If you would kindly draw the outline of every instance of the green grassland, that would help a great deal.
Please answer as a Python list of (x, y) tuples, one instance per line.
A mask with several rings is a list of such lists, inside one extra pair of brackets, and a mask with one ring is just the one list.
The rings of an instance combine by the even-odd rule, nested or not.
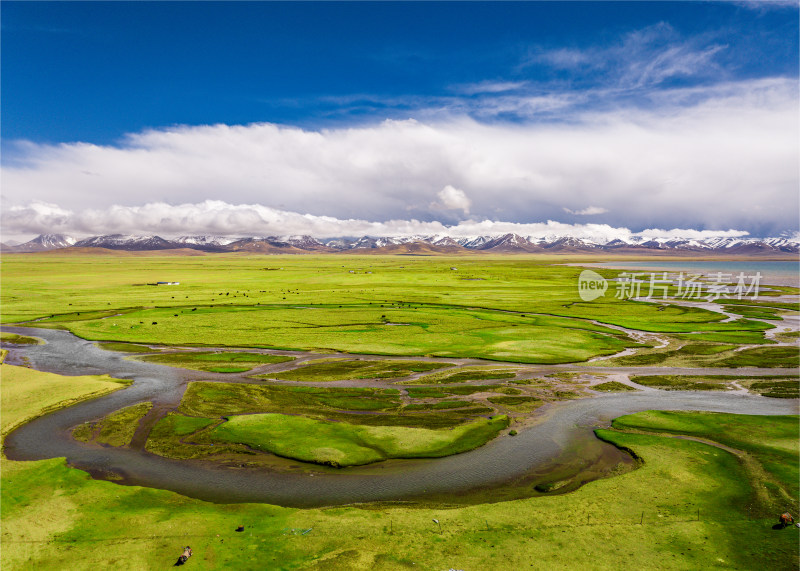
[(441, 363), (418, 361), (381, 360), (342, 360), (338, 359), (321, 362), (319, 360), (289, 371), (262, 375), (256, 375), (256, 377), (305, 382), (319, 382), (357, 379), (390, 378), (404, 377), (419, 372), (423, 372), (453, 365), (449, 363)]
[[(632, 375), (631, 380), (636, 383), (644, 386), (668, 390), (728, 390), (728, 383), (720, 382), (726, 380), (713, 376), (649, 375)], [(731, 377), (730, 380), (736, 379), (736, 377)]]
[(616, 357), (592, 363), (601, 366), (639, 366), (684, 367), (732, 368), (745, 367), (772, 368), (774, 367), (793, 368), (800, 364), (800, 346), (773, 346), (754, 347), (738, 350), (736, 345), (702, 342), (682, 344), (673, 340), (669, 346), (658, 349), (644, 349), (636, 354)]
[[(465, 507), (377, 505), (320, 509), (291, 509), (259, 504), (215, 505), (164, 491), (91, 480), (59, 459), (36, 462), (3, 461), (1, 563), (4, 568), (155, 568), (171, 565), (187, 543), (196, 551), (189, 564), (201, 569), (455, 569), (524, 568), (797, 569), (797, 529), (771, 530), (778, 512), (797, 509), (797, 418), (681, 413), (682, 417), (643, 414), (616, 419), (613, 430), (597, 431), (600, 438), (637, 454), (639, 469), (592, 482), (569, 494), (559, 494), (557, 481), (541, 497)], [(4, 322), (36, 321), (32, 326), (60, 328), (124, 352), (157, 352), (143, 345), (295, 349), (403, 356), (476, 357), (511, 363), (565, 363), (612, 355), (627, 348), (643, 348), (640, 354), (605, 361), (636, 365), (797, 366), (798, 348), (772, 346), (763, 333), (772, 326), (756, 320), (773, 316), (781, 304), (747, 305), (726, 301), (743, 319), (723, 323), (725, 315), (700, 309), (603, 297), (590, 303), (578, 301), (576, 267), (553, 265), (553, 258), (530, 256), (482, 256), (453, 259), (403, 256), (78, 256), (46, 254), (2, 256)], [(428, 374), (440, 383), (485, 379), (474, 375), (503, 374), (495, 385), (403, 386), (399, 389), (268, 385), (252, 378), (250, 383), (190, 382), (179, 407), (156, 422), (145, 445), (148, 451), (173, 458), (248, 459), (262, 451), (343, 465), (413, 453), (454, 453), (496, 437), (508, 420), (481, 418), (500, 413), (523, 415), (550, 401), (577, 397), (572, 376), (509, 386), (516, 374), (498, 365), (491, 372), (462, 369)], [(123, 386), (108, 377), (63, 377), (2, 364), (2, 434), (39, 413)], [(424, 371), (416, 362), (372, 362), (349, 359), (314, 363), (296, 368), (297, 380), (394, 378)], [(107, 445), (126, 446), (150, 404), (141, 402), (78, 430), (77, 436)], [(736, 380), (753, 391), (781, 397), (797, 395), (797, 381), (777, 378)], [(166, 364), (242, 372), (262, 362), (174, 358), (168, 353)], [(665, 349), (651, 349), (610, 325), (663, 334), (671, 340)], [(144, 285), (161, 280), (180, 281), (182, 285), (163, 289)], [(674, 438), (684, 435), (721, 443), (727, 450), (703, 442)], [(741, 343), (765, 346), (734, 351)], [(604, 269), (599, 272), (610, 279), (619, 272)], [(689, 380), (707, 386), (720, 380)]]
[(25, 422), (55, 409), (109, 393), (127, 386), (131, 382), (111, 378), (106, 375), (69, 377), (36, 371), (25, 367), (2, 364), (0, 368), (0, 402), (2, 402), (2, 416), (0, 420), (0, 434), (4, 435)]
[(250, 352), (183, 352), (181, 353), (166, 353), (154, 355), (140, 356), (138, 360), (157, 363), (170, 366), (210, 372), (229, 373), (236, 373), (248, 371), (255, 367), (266, 364), (273, 364), (293, 361), (294, 357), (289, 356), (262, 354)]
[[(398, 389), (337, 387), (320, 387), (231, 383), (190, 382), (178, 408), (158, 421), (149, 435), (146, 446), (153, 453), (174, 458), (202, 458), (226, 462), (234, 455), (252, 465), (268, 462), (267, 458), (253, 457), (252, 449), (270, 452), (300, 460), (314, 461), (324, 456), (301, 453), (304, 447), (320, 448), (319, 443), (327, 433), (338, 435), (337, 443), (348, 439), (357, 443), (356, 448), (373, 448), (375, 443), (365, 444), (366, 435), (374, 428), (399, 433), (409, 428), (409, 434), (429, 435), (431, 442), (442, 440), (432, 437), (438, 434), (463, 435), (465, 427), (483, 425), (486, 416), (497, 414), (497, 410), (479, 400), (437, 400), (439, 395), (420, 387), (420, 394), (401, 395)], [(344, 454), (343, 459), (323, 457), (327, 464), (356, 465), (366, 458), (371, 462), (411, 454), (413, 449), (403, 451), (384, 448), (369, 456)], [(272, 432), (277, 431), (276, 418), (287, 427), (273, 445), (266, 445), (258, 434), (269, 431), (257, 429), (249, 438), (245, 432), (256, 418), (268, 418)], [(488, 387), (455, 386), (446, 388), (449, 394), (467, 395), (490, 392), (520, 394), (520, 389), (496, 385)], [(471, 436), (438, 451), (456, 453), (467, 441), (475, 448), (477, 440)], [(321, 447), (342, 452), (337, 444)], [(480, 434), (492, 433), (485, 427)], [(228, 439), (219, 435), (236, 435)], [(541, 399), (531, 399), (542, 405)]]
[(156, 349), (143, 345), (131, 343), (102, 342), (97, 344), (97, 346), (105, 350), (129, 353), (155, 353), (161, 349)]
[(472, 405), (472, 401), (460, 400), (442, 400), (432, 403), (409, 404), (404, 406), (404, 411), (423, 410), (435, 410), (444, 409), (461, 408)]
[(535, 397), (523, 396), (493, 396), (487, 398), (488, 402), (495, 404), (510, 405), (515, 405), (519, 404), (532, 402), (541, 400)]
[(732, 331), (730, 332), (707, 332), (676, 334), (671, 334), (670, 337), (678, 340), (694, 342), (705, 342), (727, 344), (772, 344), (775, 342), (765, 338), (763, 331)]
[(93, 441), (98, 443), (116, 447), (125, 446), (129, 444), (138, 426), (139, 422), (149, 411), (152, 407), (152, 402), (143, 402), (119, 410), (105, 417), (99, 421), (84, 423), (73, 429), (73, 438), (80, 441), (87, 442)]
[[(730, 307), (733, 310), (743, 311), (750, 310), (754, 311), (759, 310), (780, 309), (790, 311), (800, 311), (800, 303), (778, 302), (767, 300), (766, 301), (749, 299), (731, 299), (729, 300), (717, 300), (716, 302), (724, 305), (728, 312)], [(797, 288), (791, 288), (794, 295), (798, 295)]]
[(636, 389), (626, 384), (614, 381), (610, 381), (594, 385), (590, 387), (592, 390), (606, 392), (622, 392), (635, 391)]
[[(123, 571), (170, 567), (187, 543), (195, 552), (188, 564), (198, 569), (395, 569), (584, 568), (599, 569), (797, 569), (797, 529), (772, 530), (776, 515), (787, 508), (780, 489), (794, 495), (791, 507), (796, 510), (796, 473), (797, 417), (782, 419), (682, 412), (682, 419), (652, 420), (636, 415), (617, 420), (618, 430), (600, 431), (603, 439), (634, 451), (641, 459), (640, 468), (620, 476), (594, 481), (571, 493), (465, 507), (384, 505), (297, 509), (258, 504), (215, 505), (165, 491), (94, 480), (58, 459), (33, 462), (14, 462), (3, 459), (2, 514), (4, 522), (0, 557), (3, 568), (69, 569), (114, 567)], [(724, 442), (747, 453), (757, 464), (707, 444), (632, 431), (683, 433)], [(52, 401), (18, 393), (29, 406), (14, 413), (19, 417), (31, 417)], [(60, 388), (64, 379), (32, 371), (32, 376), (43, 375), (37, 384)], [(78, 400), (91, 394), (97, 385), (78, 389), (72, 384), (69, 398)], [(5, 422), (16, 402), (3, 399), (1, 412)], [(244, 524), (244, 534), (233, 531)]]
[[(189, 416), (171, 412), (159, 420), (152, 429), (145, 444), (145, 450), (158, 455), (178, 459), (186, 459), (242, 453), (242, 447), (234, 446), (217, 447), (211, 448), (210, 443), (202, 438), (205, 429), (220, 422), (219, 418), (206, 418)], [(187, 441), (190, 436), (194, 438)]]
[(269, 412), (282, 413), (290, 410), (299, 414), (328, 414), (341, 409), (361, 411), (397, 410), (401, 405), (398, 390), (392, 389), (335, 387), (337, 388), (322, 388), (302, 386), (267, 386), (248, 384), (200, 382), (190, 382), (177, 411), (192, 416), (216, 418), (236, 414), (247, 414)]
[(726, 312), (740, 315), (747, 318), (758, 319), (766, 319), (771, 320), (780, 319), (779, 314), (781, 310), (777, 308), (756, 306), (738, 305), (724, 305), (723, 308)]
[(419, 428), (351, 425), (347, 423), (315, 420), (303, 417), (278, 414), (255, 414), (229, 417), (210, 433), (211, 440), (241, 444), (292, 459), (340, 467), (368, 464), (391, 458), (428, 458), (446, 456), (477, 448), (496, 436), (509, 422), (507, 416), (496, 416), (489, 419), (480, 419), (453, 428), (435, 430)]
[(404, 381), (403, 384), (418, 384), (455, 383), (479, 380), (488, 380), (511, 379), (515, 378), (517, 373), (522, 369), (511, 367), (475, 366), (464, 366), (455, 370), (445, 371), (422, 376), (412, 381)]
[(424, 387), (409, 387), (406, 392), (410, 398), (444, 398), (448, 396), (461, 395), (470, 395), (476, 393), (482, 393), (501, 392), (507, 394), (520, 394), (521, 391), (512, 387), (506, 387), (502, 385), (479, 385), (471, 386), (464, 385), (460, 386)]
[[(240, 461), (252, 466), (271, 461), (253, 451), (268, 451), (300, 460), (317, 457), (311, 454), (293, 455), (285, 450), (303, 450), (298, 440), (304, 438), (317, 450), (324, 431), (310, 427), (330, 427), (336, 433), (353, 432), (363, 446), (363, 433), (373, 428), (428, 430), (459, 430), (498, 414), (529, 414), (545, 403), (575, 397), (576, 393), (548, 385), (520, 388), (503, 384), (473, 385), (410, 386), (399, 389), (363, 387), (316, 387), (304, 385), (202, 382), (189, 382), (179, 406), (156, 423), (145, 445), (153, 453), (174, 458), (203, 458), (219, 462)], [(255, 431), (254, 440), (246, 438), (244, 427), (250, 427), (254, 418), (268, 417), (272, 431), (277, 419), (299, 432), (290, 439), (284, 435), (272, 441), (283, 443), (266, 446)], [(351, 363), (375, 367), (367, 376), (371, 377), (375, 370), (385, 370), (387, 364), (397, 363), (393, 374), (404, 374), (412, 364), (401, 361), (350, 361), (332, 360), (310, 365), (323, 368), (314, 374), (330, 374), (326, 367)], [(382, 449), (367, 458), (399, 457), (397, 453)], [(307, 423), (310, 428), (302, 430), (291, 423)], [(235, 433), (237, 437), (220, 440), (219, 435)], [(357, 464), (361, 461), (342, 460), (341, 465)], [(332, 465), (338, 460), (326, 457), (326, 462)], [(335, 446), (322, 446), (334, 450), (340, 450)], [(338, 368), (334, 372), (345, 374)]]
[(792, 346), (782, 346), (780, 347), (762, 347), (746, 349), (728, 355), (717, 361), (715, 365), (707, 365), (710, 366), (737, 367), (797, 367), (800, 362), (800, 347)]
[(763, 483), (776, 509), (797, 509), (800, 492), (800, 465), (797, 458), (800, 453), (800, 427), (797, 416), (769, 417), (768, 421), (758, 416), (720, 413), (659, 411), (650, 411), (616, 418), (611, 425), (617, 429), (628, 430), (632, 429), (656, 432), (686, 435), (709, 439), (751, 455), (758, 465), (764, 470)]
[[(767, 296), (768, 297), (773, 296), (790, 295), (788, 294), (796, 295), (800, 294), (800, 288), (792, 286), (769, 285), (767, 288), (761, 289), (759, 291), (759, 295)], [(737, 304), (748, 300), (736, 300)]]
[(594, 331), (595, 327), (581, 320), (523, 317), (505, 314), (500, 319), (491, 311), (426, 305), (411, 309), (396, 309), (397, 319), (414, 320), (411, 325), (404, 327), (389, 326), (379, 318), (387, 310), (374, 308), (375, 303), (365, 302), (342, 307), (332, 306), (321, 307), (249, 306), (215, 306), (196, 311), (155, 308), (134, 309), (113, 318), (76, 321), (36, 321), (38, 327), (54, 325), (68, 328), (79, 336), (90, 339), (113, 339), (148, 342), (158, 338), (163, 343), (181, 345), (200, 344), (239, 347), (268, 347), (288, 349), (328, 349), (365, 354), (382, 354), (404, 356), (478, 357), (496, 360), (542, 363), (555, 363), (585, 360), (596, 355), (612, 354), (638, 344), (614, 330)]
[(763, 396), (775, 398), (800, 398), (800, 380), (795, 376), (786, 378), (755, 378), (740, 380), (739, 384), (747, 388), (752, 392), (760, 394)]
[[(455, 260), (444, 257), (306, 256), (76, 256), (46, 254), (33, 256), (7, 255), (1, 261), (4, 278), (1, 299), (6, 323), (43, 318), (35, 326), (66, 328), (89, 340), (156, 344), (332, 350), (360, 353), (412, 356), (475, 357), (522, 363), (553, 363), (578, 362), (642, 345), (606, 324), (654, 332), (760, 336), (770, 325), (745, 318), (723, 323), (724, 315), (701, 309), (617, 299), (610, 295), (591, 302), (579, 302), (576, 283), (580, 268), (552, 264), (553, 258), (530, 256), (485, 256), (458, 259), (458, 271), (449, 270)], [(182, 282), (180, 286), (161, 288), (145, 285), (166, 277)], [(463, 280), (464, 275), (483, 278), (479, 281)], [(599, 270), (612, 278), (617, 270)], [(282, 268), (265, 272), (265, 266)]]
[(41, 344), (43, 341), (35, 337), (28, 336), (15, 334), (6, 332), (0, 332), (0, 341), (20, 345), (34, 345)]
[(800, 336), (800, 331), (786, 331), (784, 332), (780, 332), (775, 335), (776, 340), (783, 342), (791, 342), (796, 341)]
[(778, 398), (798, 398), (800, 394), (800, 380), (797, 376), (791, 375), (768, 377), (748, 377), (725, 375), (632, 375), (631, 380), (640, 385), (667, 390), (726, 390), (736, 388), (733, 384), (734, 380), (738, 385), (763, 396)]
[(500, 409), (510, 413), (529, 413), (533, 412), (540, 407), (545, 404), (544, 400), (535, 396), (493, 396), (486, 398), (487, 402), (500, 407)]

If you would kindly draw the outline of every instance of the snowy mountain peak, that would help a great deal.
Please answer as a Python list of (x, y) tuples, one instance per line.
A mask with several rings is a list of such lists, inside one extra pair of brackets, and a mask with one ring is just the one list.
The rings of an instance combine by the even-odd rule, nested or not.
[(77, 240), (73, 237), (61, 234), (44, 234), (39, 236), (30, 242), (28, 243), (36, 243), (40, 245), (45, 249), (52, 249), (72, 246)]
[(571, 252), (640, 252), (672, 250), (687, 252), (720, 252), (728, 254), (800, 253), (800, 239), (795, 236), (761, 238), (737, 237), (678, 238), (667, 236), (647, 236), (631, 234), (609, 239), (592, 239), (560, 235), (524, 236), (514, 233), (458, 237), (441, 233), (427, 236), (416, 235), (349, 238), (331, 238), (324, 242), (310, 235), (292, 235), (237, 238), (211, 235), (185, 236), (169, 239), (153, 235), (130, 235), (116, 234), (90, 237), (80, 240), (60, 234), (44, 234), (24, 244), (16, 245), (4, 244), (3, 252), (36, 252), (68, 247), (101, 248), (124, 250), (159, 250), (187, 248), (209, 252), (219, 252), (249, 250), (269, 253), (285, 251), (289, 253), (345, 251), (363, 249), (373, 250), (407, 244), (427, 244), (444, 252), (460, 248), (483, 251), (544, 253)]
[(238, 238), (210, 235), (203, 235), (199, 236), (182, 236), (173, 240), (178, 244), (195, 245), (204, 245), (223, 246), (234, 242), (238, 240)]
[(76, 239), (70, 236), (59, 234), (43, 234), (23, 244), (15, 245), (6, 244), (8, 251), (23, 252), (34, 252), (50, 250), (69, 247), (76, 243)]

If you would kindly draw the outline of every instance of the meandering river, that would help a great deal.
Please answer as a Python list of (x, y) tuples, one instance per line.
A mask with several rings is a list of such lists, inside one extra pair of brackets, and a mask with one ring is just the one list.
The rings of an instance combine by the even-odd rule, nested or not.
[[(287, 506), (309, 507), (367, 502), (455, 498), (494, 501), (516, 496), (508, 490), (521, 482), (546, 481), (549, 474), (570, 475), (580, 481), (583, 469), (588, 480), (598, 477), (597, 469), (629, 460), (626, 454), (594, 438), (593, 430), (624, 414), (651, 409), (676, 410), (701, 410), (766, 415), (798, 413), (798, 401), (716, 391), (706, 392), (649, 391), (606, 395), (552, 404), (542, 408), (536, 424), (513, 437), (503, 436), (476, 450), (440, 459), (394, 460), (373, 465), (339, 470), (322, 468), (309, 470), (242, 469), (212, 465), (207, 462), (166, 459), (135, 448), (111, 448), (77, 442), (70, 437), (71, 426), (102, 417), (122, 407), (145, 401), (154, 401), (154, 407), (173, 407), (178, 403), (189, 381), (207, 378), (208, 374), (126, 359), (123, 354), (104, 350), (65, 331), (42, 329), (5, 327), (1, 330), (44, 338), (46, 344), (12, 349), (12, 360), (24, 357), (34, 369), (68, 375), (104, 374), (135, 381), (128, 388), (48, 414), (20, 427), (6, 437), (4, 452), (12, 460), (33, 460), (59, 457), (99, 478), (111, 478), (123, 483), (171, 490), (192, 497), (217, 502), (264, 502)], [(634, 372), (632, 368), (602, 367), (603, 373)], [(748, 374), (770, 374), (768, 369), (751, 369)], [(565, 370), (563, 366), (551, 366), (553, 370)]]

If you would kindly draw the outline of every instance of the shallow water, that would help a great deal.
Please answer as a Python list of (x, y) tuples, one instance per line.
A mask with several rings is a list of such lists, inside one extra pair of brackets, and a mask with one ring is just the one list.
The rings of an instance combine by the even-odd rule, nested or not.
[(588, 267), (603, 267), (611, 269), (629, 269), (651, 271), (687, 272), (700, 274), (708, 276), (720, 272), (737, 276), (741, 271), (747, 276), (753, 276), (758, 271), (761, 275), (760, 286), (766, 286), (770, 284), (787, 286), (800, 287), (800, 261), (796, 260), (767, 261), (749, 260), (721, 260), (709, 261), (687, 260), (620, 261), (573, 264)]
[[(541, 410), (537, 424), (514, 437), (502, 436), (471, 452), (438, 459), (390, 461), (364, 467), (283, 471), (215, 466), (206, 462), (170, 460), (136, 449), (103, 447), (75, 442), (69, 435), (70, 428), (136, 402), (153, 401), (156, 407), (176, 406), (190, 380), (222, 377), (125, 359), (122, 354), (100, 349), (66, 331), (4, 327), (4, 331), (25, 333), (45, 339), (47, 344), (14, 349), (11, 355), (12, 362), (24, 356), (35, 369), (70, 375), (103, 374), (135, 380), (129, 388), (46, 415), (15, 430), (5, 439), (5, 453), (12, 460), (33, 460), (65, 456), (70, 464), (101, 478), (121, 477), (121, 483), (167, 489), (192, 497), (218, 502), (258, 502), (303, 507), (382, 501), (446, 500), (458, 496), (463, 501), (494, 501), (519, 496), (511, 490), (521, 482), (548, 481), (549, 473), (580, 478), (583, 470), (587, 479), (597, 478), (604, 468), (626, 460), (626, 454), (594, 438), (593, 430), (619, 415), (650, 409), (679, 410), (704, 410), (752, 414), (798, 414), (798, 401), (731, 393), (711, 392), (643, 391), (636, 393), (612, 394), (548, 405)], [(633, 372), (642, 368), (603, 368), (602, 372)], [(747, 371), (764, 375), (771, 371), (764, 369)], [(285, 461), (286, 468), (299, 463)], [(564, 365), (549, 368), (564, 371)]]

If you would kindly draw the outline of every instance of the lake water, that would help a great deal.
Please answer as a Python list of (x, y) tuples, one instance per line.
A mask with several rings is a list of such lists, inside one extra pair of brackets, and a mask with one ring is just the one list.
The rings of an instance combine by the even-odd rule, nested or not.
[(785, 285), (789, 286), (800, 287), (800, 260), (794, 261), (713, 261), (682, 260), (678, 261), (640, 261), (579, 264), (583, 266), (602, 267), (613, 269), (630, 269), (652, 271), (688, 272), (705, 275), (720, 273), (738, 276), (741, 271), (747, 276), (755, 275), (757, 271), (761, 273), (761, 284)]

